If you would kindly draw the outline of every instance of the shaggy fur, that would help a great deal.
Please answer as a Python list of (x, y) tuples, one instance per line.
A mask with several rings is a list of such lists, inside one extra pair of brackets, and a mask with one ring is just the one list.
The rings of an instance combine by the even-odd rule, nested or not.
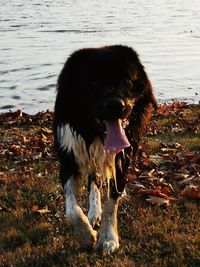
[[(120, 197), (124, 191), (125, 183), (125, 177), (130, 163), (134, 160), (142, 133), (150, 116), (153, 107), (157, 108), (157, 103), (153, 94), (152, 87), (143, 66), (140, 61), (136, 52), (132, 48), (118, 45), (99, 48), (92, 48), (79, 50), (72, 54), (66, 62), (58, 78), (57, 91), (57, 96), (55, 106), (54, 129), (55, 145), (60, 162), (60, 177), (66, 196), (66, 212), (69, 222), (73, 225), (75, 235), (81, 245), (87, 247), (89, 246), (102, 249), (106, 253), (110, 253), (119, 247), (119, 242), (117, 230), (117, 210)], [(105, 149), (106, 127), (105, 121), (115, 121), (120, 119), (121, 124), (131, 145), (116, 153)], [(84, 214), (77, 202), (78, 188), (78, 181), (86, 177), (89, 177), (90, 208), (88, 212), (88, 217)], [(100, 190), (103, 177), (105, 181), (106, 176), (108, 176), (108, 195), (102, 211)], [(97, 242), (97, 234), (94, 228), (99, 225), (101, 220), (100, 236)]]

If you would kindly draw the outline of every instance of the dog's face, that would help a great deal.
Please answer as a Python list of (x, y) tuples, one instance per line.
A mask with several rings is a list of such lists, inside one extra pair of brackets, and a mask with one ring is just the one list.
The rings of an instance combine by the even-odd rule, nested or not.
[(101, 93), (98, 98), (95, 102), (93, 106), (92, 106), (95, 117), (101, 121), (113, 121), (118, 119), (122, 119), (123, 120), (128, 119), (129, 115), (130, 115), (135, 102), (135, 97), (128, 88), (125, 88), (121, 87), (119, 88), (114, 88), (110, 89), (110, 88), (102, 90)]
[(117, 153), (130, 145), (129, 141), (126, 136), (124, 130), (129, 124), (129, 120), (131, 116), (134, 106), (138, 99), (142, 97), (146, 90), (145, 86), (142, 87), (143, 91), (139, 86), (137, 80), (135, 83), (129, 80), (126, 80), (118, 86), (106, 86), (99, 88), (98, 87), (92, 90), (92, 92), (96, 91), (92, 98), (91, 104), (88, 105), (97, 123), (103, 127), (105, 131), (105, 138), (104, 142), (106, 149), (110, 150)]

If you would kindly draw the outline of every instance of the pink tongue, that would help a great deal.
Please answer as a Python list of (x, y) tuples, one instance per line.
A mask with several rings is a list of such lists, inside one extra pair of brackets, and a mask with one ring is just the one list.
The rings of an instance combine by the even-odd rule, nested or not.
[(130, 146), (130, 144), (127, 138), (124, 130), (121, 125), (121, 120), (119, 119), (117, 120), (112, 122), (108, 121), (105, 122), (106, 126), (107, 133), (106, 134), (105, 145), (105, 149), (109, 150), (115, 153), (118, 153), (125, 148)]

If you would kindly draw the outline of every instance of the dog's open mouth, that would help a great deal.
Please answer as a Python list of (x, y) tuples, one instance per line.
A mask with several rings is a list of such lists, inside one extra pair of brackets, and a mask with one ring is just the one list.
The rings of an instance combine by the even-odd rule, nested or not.
[(106, 137), (104, 146), (106, 150), (108, 150), (115, 153), (119, 153), (121, 151), (125, 148), (130, 146), (130, 144), (127, 138), (124, 130), (122, 126), (122, 120), (120, 119), (116, 119), (118, 120), (110, 121), (105, 121), (106, 129)]

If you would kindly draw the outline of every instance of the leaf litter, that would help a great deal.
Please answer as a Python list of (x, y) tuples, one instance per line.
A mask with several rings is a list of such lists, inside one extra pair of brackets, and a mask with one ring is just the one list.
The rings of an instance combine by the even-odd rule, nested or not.
[[(191, 120), (191, 106), (184, 102), (180, 103), (174, 103), (167, 105), (160, 105), (156, 114), (154, 114), (149, 126), (146, 136), (139, 149), (135, 165), (131, 166), (127, 175), (127, 180), (130, 193), (144, 199), (149, 203), (158, 206), (169, 206), (172, 201), (186, 198), (196, 200), (200, 200), (200, 161), (199, 150), (194, 151), (190, 151), (178, 142), (164, 140), (159, 140), (159, 136), (168, 134), (199, 133), (200, 117), (200, 113)], [(0, 179), (0, 186), (5, 179), (6, 173), (29, 173), (33, 171), (32, 163), (41, 161), (53, 163), (53, 168), (57, 170), (58, 166), (53, 149), (53, 141), (52, 130), (53, 112), (48, 110), (44, 112), (40, 112), (35, 115), (29, 115), (19, 110), (15, 112), (11, 112), (0, 114), (0, 158), (1, 162)], [(50, 212), (47, 207), (40, 207), (34, 204), (31, 212), (42, 214)], [(151, 139), (152, 137), (156, 143), (157, 147), (156, 151), (151, 151), (146, 144), (146, 141)], [(16, 163), (14, 168), (10, 168), (9, 162)], [(8, 208), (1, 206), (0, 213)], [(43, 176), (43, 173), (38, 173), (37, 177)]]
[[(169, 206), (171, 201), (174, 201), (186, 198), (194, 200), (199, 200), (200, 198), (200, 145), (200, 139), (198, 134), (198, 149), (194, 151), (189, 151), (186, 146), (184, 146), (177, 142), (169, 141), (163, 137), (164, 141), (159, 138), (160, 136), (164, 137), (168, 135), (175, 135), (175, 137), (184, 133), (199, 134), (200, 124), (200, 111), (196, 116), (192, 116), (191, 106), (184, 102), (182, 103), (173, 103), (170, 105), (161, 105), (150, 123), (148, 131), (144, 141), (139, 148), (136, 165), (131, 167), (128, 174), (127, 179), (130, 183), (131, 193), (143, 198), (148, 202), (154, 205), (161, 206)], [(156, 151), (152, 152), (145, 143), (145, 140), (153, 138), (156, 143)]]

